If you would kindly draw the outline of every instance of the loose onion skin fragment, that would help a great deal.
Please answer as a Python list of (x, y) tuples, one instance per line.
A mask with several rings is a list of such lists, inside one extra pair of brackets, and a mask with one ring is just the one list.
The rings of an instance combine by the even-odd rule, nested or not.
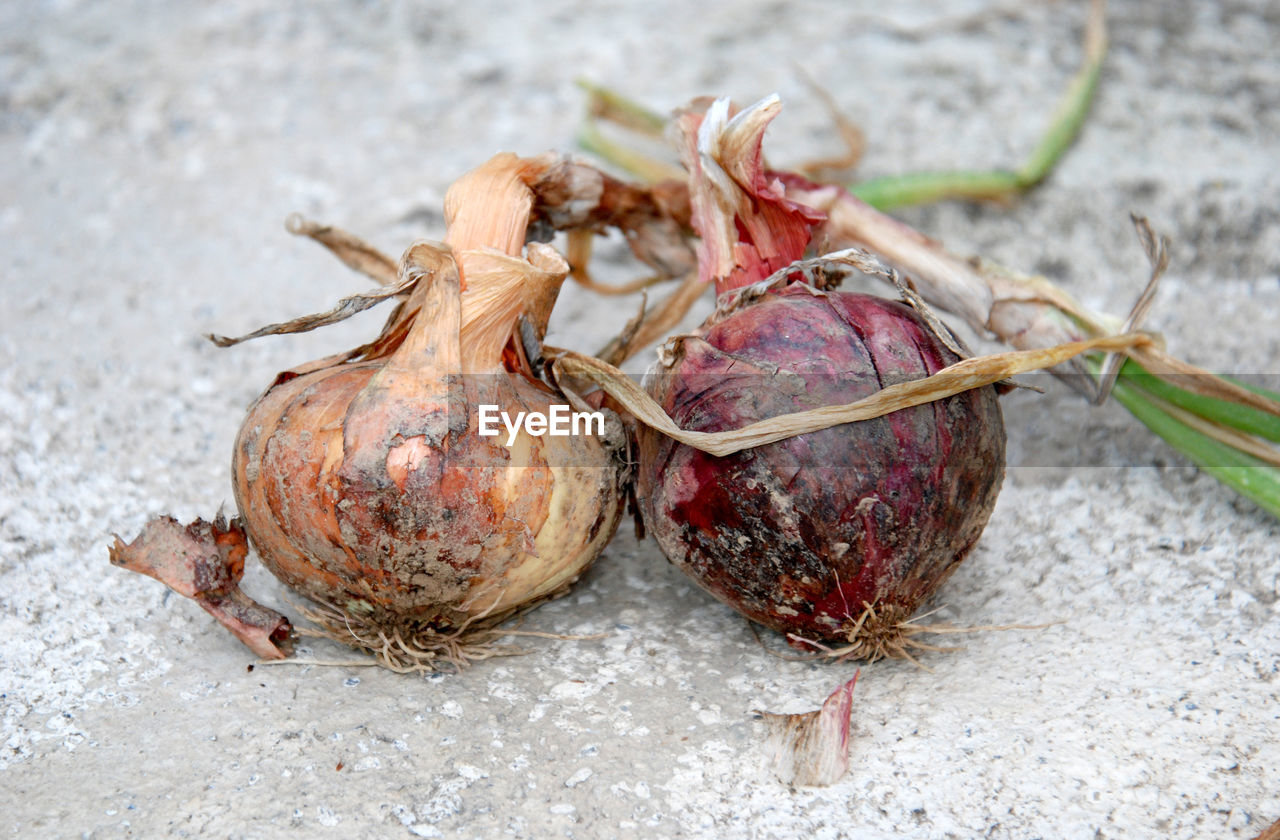
[[(718, 459), (643, 427), (640, 432), (639, 494), (646, 524), (668, 558), (717, 598), (760, 624), (803, 638), (848, 643), (854, 654), (872, 658), (900, 651), (902, 624), (971, 551), (991, 513), (1004, 471), (1005, 434), (994, 388), (986, 387), (870, 420), (836, 426)], [(895, 302), (852, 293), (820, 292), (795, 282), (762, 298), (679, 343), (669, 363), (649, 378), (650, 393), (683, 429), (717, 431), (794, 411), (852, 401), (896, 382), (927, 376), (957, 360), (913, 310)]]
[(132, 542), (126, 543), (117, 536), (108, 552), (113, 565), (155, 578), (183, 596), (195, 601), (264, 660), (284, 659), (293, 649), (293, 627), (285, 616), (250, 599), (240, 588), (248, 544), (242, 524), (234, 519), (228, 522), (220, 515), (212, 521), (198, 520), (184, 526), (169, 516), (153, 519)]
[(858, 671), (854, 676), (831, 693), (820, 709), (800, 714), (778, 714), (760, 711), (769, 732), (764, 747), (771, 766), (779, 781), (792, 786), (829, 786), (845, 775), (849, 767), (849, 746), (853, 691), (858, 679)]

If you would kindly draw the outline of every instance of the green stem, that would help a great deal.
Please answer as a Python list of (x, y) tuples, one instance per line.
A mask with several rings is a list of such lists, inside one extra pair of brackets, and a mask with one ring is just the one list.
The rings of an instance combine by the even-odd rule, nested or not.
[(976, 200), (995, 200), (1009, 197), (1024, 189), (1016, 172), (998, 171), (985, 171), (922, 172), (868, 179), (848, 186), (849, 191), (858, 198), (882, 211), (903, 207), (957, 198)]
[[(1128, 378), (1132, 383), (1157, 397), (1207, 419), (1274, 442), (1280, 442), (1280, 417), (1243, 405), (1198, 394), (1178, 387), (1150, 373), (1132, 360), (1126, 360), (1121, 368), (1121, 376)], [(1265, 396), (1269, 395), (1264, 389), (1248, 388)]]
[(991, 200), (1007, 199), (1026, 191), (1041, 182), (1063, 156), (1081, 131), (1096, 92), (1106, 51), (1105, 22), (1101, 0), (1095, 0), (1086, 26), (1084, 62), (1069, 84), (1036, 147), (1017, 170), (928, 172), (879, 178), (848, 186), (854, 195), (881, 210), (948, 199)]
[(1078, 136), (1089, 111), (1097, 86), (1105, 53), (1105, 35), (1101, 35), (1101, 42), (1088, 48), (1089, 52), (1085, 64), (1071, 82), (1038, 145), (1017, 172), (1018, 183), (1024, 189), (1039, 183), (1051, 170)]
[(575, 83), (589, 95), (589, 109), (592, 115), (625, 127), (642, 134), (655, 138), (663, 138), (668, 118), (614, 91), (594, 83), (584, 78), (579, 78)]
[(686, 174), (683, 169), (644, 154), (624, 144), (616, 142), (603, 134), (594, 119), (586, 119), (578, 131), (577, 142), (582, 149), (621, 169), (646, 184), (655, 184), (667, 180), (685, 180)]
[(1131, 383), (1129, 376), (1122, 375), (1115, 384), (1112, 395), (1141, 422), (1203, 470), (1242, 495), (1250, 499), (1275, 517), (1280, 518), (1280, 471), (1250, 456), (1190, 428), (1163, 411), (1145, 395), (1143, 389)]

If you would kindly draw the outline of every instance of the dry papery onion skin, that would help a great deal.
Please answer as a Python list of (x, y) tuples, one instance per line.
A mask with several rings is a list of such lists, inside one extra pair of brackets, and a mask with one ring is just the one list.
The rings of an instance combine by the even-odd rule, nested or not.
[(237, 519), (227, 520), (220, 515), (213, 521), (197, 520), (185, 526), (169, 516), (153, 519), (132, 542), (126, 543), (117, 536), (108, 552), (113, 565), (154, 578), (185, 597), (192, 599), (214, 617), (254, 652), (265, 659), (280, 659), (292, 652), (295, 639), (293, 626), (285, 616), (253, 601), (239, 588), (249, 547), (242, 523)]

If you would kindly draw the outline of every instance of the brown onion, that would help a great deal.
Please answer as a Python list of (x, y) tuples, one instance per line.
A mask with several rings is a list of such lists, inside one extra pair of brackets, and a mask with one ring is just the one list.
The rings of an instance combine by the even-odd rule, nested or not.
[(391, 665), (415, 667), (440, 654), (466, 657), (459, 632), (483, 627), (561, 590), (578, 577), (606, 545), (618, 523), (622, 498), (618, 437), (531, 435), (522, 429), (513, 440), (478, 435), (478, 406), (546, 413), (566, 398), (535, 378), (511, 339), (521, 315), (542, 326), (569, 267), (552, 248), (533, 243), (521, 257), (532, 195), (521, 179), (520, 160), (504, 154), (457, 182), (446, 197), (447, 245), (414, 244), (401, 259), (401, 279), (421, 278), (381, 337), (354, 360), (323, 361), (279, 378), (251, 408), (236, 441), (233, 466), (237, 504), (257, 553), (276, 577), (327, 608), (317, 615), (337, 639), (381, 651)]

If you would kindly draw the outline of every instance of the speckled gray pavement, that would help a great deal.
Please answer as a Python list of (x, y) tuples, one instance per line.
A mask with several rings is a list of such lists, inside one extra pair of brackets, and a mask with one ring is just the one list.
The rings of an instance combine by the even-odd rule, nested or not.
[[(209, 4), (15, 2), (0, 7), (0, 829), (15, 837), (249, 837), (1252, 838), (1280, 815), (1280, 523), (1197, 472), (1112, 406), (1094, 410), (1052, 382), (1048, 395), (1021, 392), (1004, 399), (1014, 465), (982, 543), (939, 595), (940, 619), (960, 624), (1061, 621), (1047, 630), (974, 634), (952, 653), (865, 667), (856, 691), (850, 773), (832, 788), (788, 790), (765, 767), (757, 710), (811, 709), (854, 668), (787, 661), (667, 564), (654, 545), (623, 532), (569, 596), (536, 610), (525, 626), (554, 633), (606, 634), (599, 641), (531, 641), (531, 653), (428, 679), (357, 667), (264, 667), (194, 605), (106, 563), (111, 533), (131, 536), (154, 514), (194, 518), (231, 504), (228, 451), (245, 407), (281, 368), (360, 343), (381, 325), (381, 311), (313, 334), (218, 350), (203, 339), (322, 309), (364, 284), (313, 244), (287, 236), (281, 222), (293, 210), (350, 228), (395, 254), (416, 236), (442, 234), (441, 197), (452, 179), (498, 150), (571, 149), (583, 101), (572, 80), (585, 75), (664, 109), (709, 92), (748, 101), (777, 90), (787, 106), (766, 140), (772, 161), (784, 165), (837, 151), (836, 134), (793, 68), (801, 63), (866, 130), (870, 147), (861, 174), (1013, 164), (1030, 148), (1080, 55), (1081, 4), (901, 3), (710, 3), (695, 15), (676, 2), (429, 5), (244, 1)], [(1280, 11), (1257, 2), (1117, 2), (1110, 11), (1112, 47), (1096, 107), (1080, 142), (1044, 187), (1011, 207), (936, 206), (903, 215), (957, 249), (1047, 274), (1093, 307), (1125, 312), (1146, 276), (1127, 213), (1140, 210), (1174, 240), (1172, 267), (1151, 318), (1178, 354), (1220, 372), (1277, 372), (1280, 302)], [(637, 304), (567, 288), (552, 341), (589, 350), (618, 328)], [(254, 562), (245, 588), (289, 612), (288, 594)], [(617, 243), (601, 247), (603, 280), (626, 280), (637, 272)], [(303, 655), (348, 659), (341, 647), (318, 642)]]

